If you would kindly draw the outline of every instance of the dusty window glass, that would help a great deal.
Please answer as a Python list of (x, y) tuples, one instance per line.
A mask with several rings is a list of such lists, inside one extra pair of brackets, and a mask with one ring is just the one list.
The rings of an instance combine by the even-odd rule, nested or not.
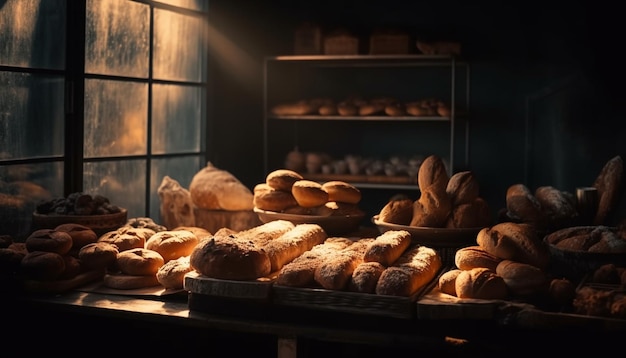
[(6, 65), (10, 66), (55, 69), (63, 69), (65, 65), (65, 16), (66, 4), (65, 0), (1, 0), (0, 5), (0, 65)]
[(193, 10), (207, 10), (209, 1), (205, 0), (160, 0), (159, 2), (171, 5), (185, 8)]
[(147, 108), (148, 85), (143, 83), (97, 80), (86, 80), (85, 85), (85, 104), (84, 157), (99, 157), (129, 155), (142, 155), (147, 153)]
[(92, 162), (88, 162), (84, 164), (84, 174), (83, 185), (85, 193), (102, 195), (108, 198), (111, 204), (124, 208), (128, 210), (128, 218), (132, 217), (145, 216), (145, 206), (146, 200), (145, 196), (146, 180), (146, 160), (122, 160), (120, 161)]
[(201, 160), (199, 156), (188, 156), (184, 157), (156, 159), (152, 161), (151, 174), (151, 193), (150, 217), (157, 219), (161, 223), (160, 208), (161, 201), (158, 195), (158, 189), (162, 182), (164, 177), (168, 176), (172, 179), (177, 181), (184, 189), (189, 189), (189, 185), (193, 177), (201, 167)]
[(174, 85), (155, 85), (153, 87), (152, 117), (153, 115), (152, 148), (154, 154), (185, 152), (196, 152), (200, 151), (201, 121), (203, 117), (204, 93), (203, 88)]
[(201, 82), (205, 80), (206, 54), (206, 47), (204, 43), (203, 36), (205, 25), (204, 19), (175, 13), (170, 11), (155, 9), (154, 14), (154, 48), (153, 71), (154, 78), (159, 79)]
[(61, 77), (16, 73), (0, 72), (0, 159), (19, 159), (32, 157), (64, 155), (64, 110), (63, 105), (64, 81)]
[(31, 233), (32, 215), (38, 203), (63, 195), (63, 162), (54, 162), (52, 163), (44, 163), (17, 165), (0, 165), (0, 234), (8, 234), (19, 240), (25, 239)]
[(93, 73), (148, 78), (149, 50), (149, 7), (144, 4), (126, 0), (87, 0), (86, 38), (86, 58), (85, 69), (87, 73)]

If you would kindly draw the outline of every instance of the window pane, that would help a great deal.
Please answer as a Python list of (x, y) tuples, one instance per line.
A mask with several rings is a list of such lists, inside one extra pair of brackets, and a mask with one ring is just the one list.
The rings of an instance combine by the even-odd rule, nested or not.
[(5, 0), (0, 2), (0, 65), (8, 65), (12, 66), (57, 69), (63, 69), (65, 65), (65, 0)]
[(59, 162), (51, 163), (20, 165), (10, 165), (0, 166), (0, 234), (6, 234), (11, 235), (16, 239), (23, 241), (31, 232), (32, 214), (39, 202), (63, 196), (63, 164)]
[(30, 157), (64, 155), (64, 110), (63, 106), (64, 80), (59, 77), (0, 72), (0, 159), (18, 159)]
[(86, 37), (86, 61), (85, 68), (87, 73), (94, 73), (148, 78), (149, 32), (149, 7), (144, 4), (126, 0), (89, 0), (87, 4)]
[(198, 10), (200, 11), (207, 10), (209, 1), (205, 0), (160, 0), (159, 2), (167, 4), (181, 7), (193, 10)]
[(203, 38), (204, 21), (202, 18), (187, 16), (164, 10), (155, 9), (154, 36), (154, 77), (158, 79), (189, 81), (201, 82), (205, 80), (206, 54)]
[(124, 155), (139, 155), (147, 153), (147, 101), (148, 89), (147, 84), (99, 80), (87, 80), (85, 86), (85, 140), (84, 145), (85, 157), (115, 156)]
[(191, 156), (189, 157), (177, 158), (157, 159), (152, 161), (151, 178), (152, 187), (151, 194), (150, 217), (157, 222), (163, 222), (160, 216), (160, 199), (158, 196), (158, 189), (161, 184), (163, 179), (166, 175), (175, 180), (183, 187), (188, 189), (193, 176), (201, 169), (201, 158), (198, 156)]
[(204, 92), (202, 88), (172, 85), (153, 85), (153, 128), (152, 132), (153, 140), (152, 146), (154, 154), (184, 152), (200, 152), (201, 122), (203, 116)]
[(99, 194), (107, 197), (112, 204), (127, 209), (129, 218), (141, 216), (145, 216), (146, 161), (144, 160), (124, 160), (126, 161), (104, 162), (88, 162), (84, 164), (84, 192), (94, 195)]

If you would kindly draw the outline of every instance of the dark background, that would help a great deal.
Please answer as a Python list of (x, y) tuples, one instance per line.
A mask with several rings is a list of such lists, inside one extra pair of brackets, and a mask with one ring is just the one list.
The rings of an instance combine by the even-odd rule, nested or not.
[[(217, 166), (231, 172), (251, 188), (265, 179), (262, 154), (263, 92), (262, 73), (263, 57), (293, 54), (294, 31), (304, 21), (312, 21), (321, 25), (324, 30), (347, 28), (365, 36), (376, 27), (392, 27), (406, 30), (410, 35), (428, 40), (458, 40), (462, 46), (462, 57), (471, 67), (469, 166), (481, 184), (481, 196), (487, 199), (495, 213), (504, 206), (506, 189), (513, 183), (523, 183), (533, 190), (540, 185), (550, 185), (574, 193), (576, 186), (590, 186), (608, 159), (626, 153), (624, 142), (624, 112), (622, 103), (624, 72), (619, 55), (622, 51), (621, 16), (617, 7), (588, 2), (567, 2), (560, 6), (540, 2), (390, 1), (272, 1), (212, 0), (210, 4), (210, 22), (215, 31), (231, 41), (241, 52), (238, 60), (232, 57), (226, 60), (214, 57), (211, 75), (214, 86), (211, 94), (209, 135), (209, 159)], [(381, 208), (394, 191), (363, 194), (376, 202), (372, 206)], [(381, 133), (377, 145), (383, 147), (389, 139)], [(398, 86), (412, 86), (399, 80)]]

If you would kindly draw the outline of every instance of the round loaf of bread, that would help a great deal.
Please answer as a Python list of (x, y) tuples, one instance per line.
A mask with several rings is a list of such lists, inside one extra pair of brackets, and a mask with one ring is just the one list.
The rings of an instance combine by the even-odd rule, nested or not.
[(445, 193), (449, 179), (443, 160), (439, 156), (431, 155), (424, 159), (418, 171), (418, 186), (421, 191), (428, 189), (437, 193)]
[(333, 181), (329, 181), (322, 184), (322, 189), (328, 193), (328, 201), (338, 202), (352, 204), (358, 204), (362, 197), (360, 190), (354, 186), (346, 182), (342, 181), (335, 180)]
[(147, 240), (156, 233), (154, 230), (146, 228), (136, 228), (128, 226), (125, 226), (117, 230), (108, 232), (99, 237), (98, 242), (107, 242), (116, 245), (120, 252), (136, 248), (144, 248)]
[(103, 278), (103, 283), (106, 287), (114, 289), (125, 290), (137, 289), (149, 287), (158, 286), (159, 284), (155, 274), (149, 275), (131, 275), (120, 273), (106, 273)]
[(184, 285), (184, 277), (186, 273), (193, 271), (193, 269), (190, 264), (190, 256), (183, 256), (176, 259), (172, 259), (159, 268), (156, 274), (156, 278), (161, 285), (168, 289), (182, 289)]
[(446, 191), (450, 198), (453, 206), (455, 206), (466, 203), (470, 203), (479, 196), (479, 187), (478, 182), (471, 171), (462, 171), (456, 173), (451, 176), (447, 184)]
[(117, 264), (122, 274), (142, 276), (143, 275), (155, 275), (160, 267), (164, 264), (164, 258), (156, 251), (143, 248), (134, 248), (132, 249), (120, 252), (117, 256)]
[(457, 250), (455, 254), (455, 263), (456, 267), (462, 270), (468, 270), (474, 268), (483, 267), (495, 272), (497, 266), (502, 259), (484, 250), (479, 246), (469, 246)]
[(39, 251), (52, 252), (62, 255), (64, 255), (68, 253), (73, 245), (72, 238), (67, 232), (59, 231), (52, 229), (39, 229), (30, 234), (25, 241), (26, 247), (29, 252)]
[(25, 255), (21, 261), (20, 266), (20, 272), (26, 277), (33, 280), (45, 281), (58, 280), (65, 271), (65, 261), (62, 255), (54, 252), (38, 251), (32, 251)]
[(440, 276), (437, 285), (440, 292), (453, 296), (457, 296), (456, 291), (456, 280), (459, 275), (463, 270), (457, 269), (453, 269), (448, 271), (447, 271)]
[(271, 270), (271, 263), (268, 254), (262, 249), (256, 246), (252, 241), (246, 240), (241, 240), (231, 236), (216, 236), (202, 241), (195, 247), (190, 257), (190, 264), (194, 270), (203, 275), (212, 278), (232, 280), (253, 280), (257, 278), (267, 276)]
[(102, 270), (115, 265), (119, 251), (116, 245), (106, 242), (94, 242), (86, 245), (81, 248), (78, 253), (78, 258), (80, 259), (81, 263), (86, 269), (95, 270)]
[(505, 299), (508, 295), (508, 289), (504, 280), (494, 272), (486, 268), (474, 268), (470, 270), (462, 270), (456, 278), (455, 283), (455, 290), (457, 297), (462, 298), (487, 299)]
[(255, 190), (253, 201), (256, 208), (269, 211), (280, 212), (288, 208), (299, 205), (291, 191), (284, 191), (271, 188), (261, 190)]
[(295, 182), (292, 186), (292, 192), (293, 196), (297, 202), (297, 204), (303, 207), (314, 207), (323, 205), (329, 201), (329, 194), (322, 188), (322, 184), (314, 181), (304, 179)]
[(71, 252), (77, 252), (81, 248), (87, 244), (95, 242), (98, 240), (98, 236), (93, 229), (84, 225), (73, 223), (67, 223), (56, 226), (55, 230), (59, 231), (66, 232), (72, 237), (73, 244), (71, 248)]
[(541, 210), (541, 204), (530, 190), (530, 189), (523, 184), (519, 183), (518, 184), (514, 184), (508, 187), (505, 198), (508, 215), (513, 219), (530, 223), (542, 223), (543, 217)]
[(517, 296), (531, 296), (546, 293), (550, 282), (546, 273), (542, 270), (532, 265), (527, 264), (510, 260), (503, 260), (498, 265), (496, 269), (496, 274), (501, 277), (502, 277), (508, 288), (511, 293)]
[(183, 230), (178, 231), (165, 231), (159, 232), (153, 235), (146, 241), (145, 248), (151, 250), (158, 252), (163, 258), (165, 262), (185, 256), (189, 256), (199, 241), (195, 235), (189, 231)]
[(379, 214), (379, 218), (382, 222), (400, 225), (409, 225), (413, 216), (413, 200), (406, 196), (397, 196), (390, 199), (381, 210)]
[(270, 187), (274, 189), (279, 190), (290, 192), (293, 184), (297, 181), (304, 179), (300, 174), (292, 170), (286, 169), (279, 169), (273, 171), (266, 176), (266, 184)]

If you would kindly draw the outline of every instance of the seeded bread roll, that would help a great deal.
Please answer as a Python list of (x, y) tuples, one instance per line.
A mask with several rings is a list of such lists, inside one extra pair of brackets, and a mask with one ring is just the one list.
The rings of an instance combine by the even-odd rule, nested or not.
[(463, 270), (457, 269), (454, 269), (447, 271), (440, 276), (437, 285), (440, 292), (454, 296), (457, 296), (455, 287), (457, 278), (462, 271)]
[(451, 176), (447, 184), (446, 191), (451, 200), (453, 206), (455, 206), (466, 203), (470, 203), (479, 196), (479, 186), (478, 182), (471, 171), (463, 171), (455, 173)]
[(309, 180), (299, 180), (294, 183), (292, 187), (292, 193), (297, 202), (297, 204), (303, 207), (314, 207), (322, 205), (329, 201), (329, 194), (323, 189), (321, 184), (317, 182)]
[(128, 275), (155, 275), (158, 270), (164, 263), (163, 257), (156, 251), (143, 248), (136, 248), (120, 252), (117, 256), (117, 264), (121, 272)]
[(73, 244), (72, 237), (67, 232), (54, 230), (55, 229), (41, 229), (33, 231), (25, 240), (26, 247), (29, 252), (39, 251), (52, 252), (62, 255), (68, 254)]
[(499, 258), (513, 260), (532, 265), (541, 269), (545, 269), (548, 265), (550, 261), (550, 253), (547, 246), (531, 224), (523, 223), (503, 222), (490, 227), (481, 229), (477, 235), (477, 243), (482, 249)]
[(292, 170), (286, 169), (279, 169), (269, 173), (266, 177), (266, 184), (273, 189), (282, 191), (291, 192), (292, 185), (297, 181), (304, 179), (300, 174)]
[(479, 246), (469, 246), (457, 250), (455, 254), (455, 263), (456, 267), (462, 270), (467, 270), (478, 267), (488, 268), (494, 272), (497, 266), (502, 259), (484, 250)]
[(486, 268), (474, 268), (470, 270), (462, 270), (457, 277), (455, 281), (455, 290), (457, 297), (462, 298), (487, 299), (505, 299), (508, 295), (508, 289), (504, 280), (494, 272)]
[(329, 181), (322, 184), (322, 189), (328, 193), (328, 201), (352, 204), (358, 204), (360, 201), (362, 196), (360, 190), (354, 186), (350, 184), (343, 181), (333, 180), (335, 181)]
[(413, 217), (413, 200), (406, 196), (397, 196), (390, 199), (381, 210), (379, 214), (379, 218), (382, 222), (401, 225), (409, 225)]
[(439, 254), (434, 249), (421, 245), (417, 245), (406, 250), (393, 266), (387, 267), (381, 275), (377, 283), (376, 290), (376, 294), (398, 296), (410, 296), (433, 280), (437, 273), (441, 268), (442, 263)]
[(496, 269), (496, 274), (501, 277), (502, 277), (512, 295), (521, 296), (531, 296), (541, 294), (548, 292), (550, 281), (545, 271), (535, 266), (510, 260), (503, 260), (498, 265)]
[(364, 293), (375, 293), (376, 286), (379, 279), (386, 266), (376, 261), (370, 262), (362, 262), (355, 268), (353, 272), (347, 288), (350, 291)]
[(322, 243), (326, 240), (327, 235), (323, 228), (317, 224), (298, 224), (292, 229), (283, 234), (277, 238), (268, 242), (263, 248), (269, 257), (271, 264), (271, 271), (275, 272), (279, 270), (286, 264), (315, 246)]
[(370, 244), (364, 254), (363, 259), (366, 262), (378, 262), (385, 266), (390, 266), (399, 258), (410, 245), (412, 237), (408, 231), (402, 230), (389, 230), (376, 237), (374, 241)]

